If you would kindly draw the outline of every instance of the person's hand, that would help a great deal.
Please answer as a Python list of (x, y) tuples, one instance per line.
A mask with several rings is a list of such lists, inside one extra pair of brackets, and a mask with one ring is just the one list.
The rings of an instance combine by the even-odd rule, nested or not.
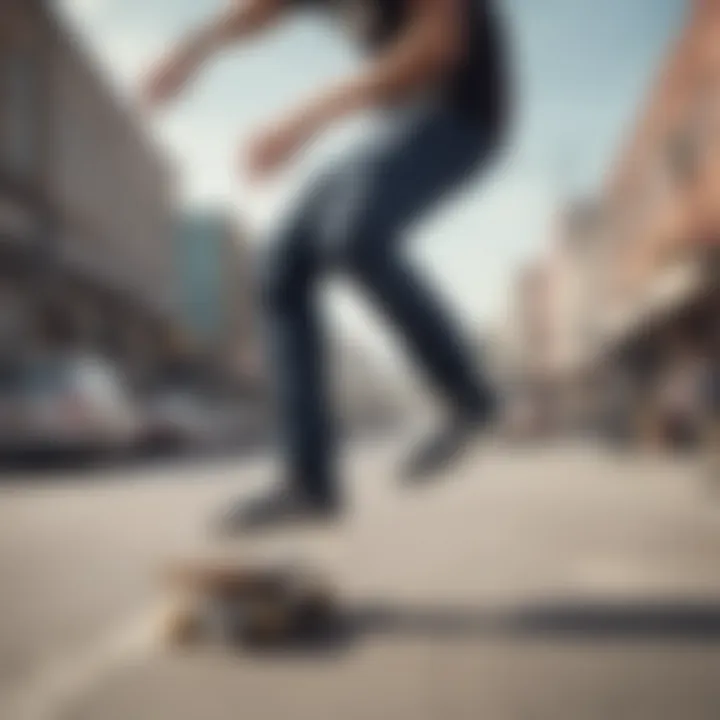
[(259, 179), (278, 171), (292, 159), (313, 136), (318, 130), (317, 124), (312, 118), (310, 114), (299, 114), (264, 128), (251, 140), (244, 159), (251, 177)]
[(150, 108), (158, 107), (169, 102), (178, 96), (197, 68), (199, 61), (197, 54), (187, 47), (172, 53), (162, 60), (149, 72), (142, 85), (141, 92), (143, 103)]

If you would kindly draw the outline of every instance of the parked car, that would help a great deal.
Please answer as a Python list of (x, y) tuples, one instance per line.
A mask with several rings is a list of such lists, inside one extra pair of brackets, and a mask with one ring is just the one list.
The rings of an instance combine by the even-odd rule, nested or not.
[(98, 453), (130, 451), (138, 440), (142, 424), (140, 412), (119, 371), (109, 361), (93, 356), (64, 356), (60, 357), (46, 357), (26, 362), (5, 378), (0, 390), (0, 453), (44, 454), (48, 452), (77, 453)]

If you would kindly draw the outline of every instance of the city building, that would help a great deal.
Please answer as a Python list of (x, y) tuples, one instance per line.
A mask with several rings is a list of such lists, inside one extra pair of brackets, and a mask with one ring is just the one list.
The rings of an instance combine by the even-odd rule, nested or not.
[(513, 290), (504, 333), (507, 348), (504, 374), (512, 377), (512, 393), (525, 408), (524, 414), (532, 414), (545, 431), (565, 431), (587, 427), (593, 421), (595, 378), (603, 341), (601, 309), (605, 270), (605, 239), (603, 233), (601, 208), (596, 200), (584, 198), (567, 203), (558, 213), (549, 234), (549, 243), (542, 253), (520, 273)]
[(144, 134), (141, 125), (119, 99), (82, 42), (58, 15), (54, 4), (40, 0), (5, 0), (0, 7), (0, 70), (2, 74), (0, 112), (0, 248), (14, 259), (0, 279), (3, 294), (14, 299), (1, 326), (23, 339), (12, 347), (57, 345), (88, 348), (112, 354), (138, 376), (150, 372), (162, 354), (165, 331), (171, 322), (175, 295), (172, 178), (168, 164)]
[(508, 409), (508, 422), (523, 432), (538, 432), (547, 430), (550, 423), (550, 406), (553, 396), (550, 379), (550, 364), (552, 336), (552, 308), (549, 265), (544, 255), (527, 264), (518, 274), (511, 289), (502, 342), (506, 348), (504, 353), (507, 360), (505, 383)]
[(184, 351), (189, 357), (206, 358), (226, 377), (240, 382), (261, 383), (263, 379), (259, 357), (260, 350), (253, 287), (252, 253), (243, 233), (225, 210), (211, 209), (185, 213), (177, 225), (175, 242), (176, 272), (178, 279), (178, 305), (183, 338)]
[(568, 203), (560, 212), (555, 224), (549, 257), (550, 331), (548, 373), (553, 379), (556, 422), (566, 429), (582, 429), (592, 425), (597, 411), (596, 387), (599, 360), (602, 356), (605, 338), (602, 326), (606, 264), (606, 238), (602, 222), (603, 212), (598, 202), (591, 199), (580, 199)]
[(31, 321), (37, 309), (32, 305), (39, 302), (38, 288), (42, 285), (42, 267), (39, 259), (49, 239), (47, 234), (51, 213), (50, 204), (45, 183), (49, 166), (47, 96), (50, 34), (41, 3), (31, 0), (9, 0), (0, 6), (0, 147), (0, 353), (4, 357), (28, 343)]
[(681, 355), (710, 353), (711, 339), (717, 337), (720, 297), (717, 291), (718, 264), (716, 259), (720, 243), (720, 3), (716, 0), (697, 0), (689, 5), (686, 23), (676, 39), (610, 177), (603, 200), (608, 231), (604, 328), (609, 362), (619, 365), (632, 375), (644, 418), (651, 416), (666, 373)]

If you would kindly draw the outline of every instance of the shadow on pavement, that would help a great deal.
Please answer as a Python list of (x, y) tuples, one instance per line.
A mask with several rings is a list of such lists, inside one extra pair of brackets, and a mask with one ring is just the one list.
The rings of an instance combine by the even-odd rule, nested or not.
[(26, 452), (4, 453), (0, 458), (0, 483), (7, 481), (13, 482), (18, 479), (48, 479), (48, 473), (58, 473), (62, 475), (85, 471), (89, 471), (98, 466), (99, 462), (97, 456), (89, 453), (51, 451), (43, 452)]
[(683, 640), (720, 643), (720, 602), (692, 602), (653, 600), (640, 600), (627, 603), (592, 601), (569, 601), (532, 604), (506, 610), (488, 610), (453, 607), (378, 607), (359, 612), (353, 619), (359, 633), (379, 633), (434, 638), (466, 638), (497, 635), (523, 638), (627, 640), (645, 640), (666, 641)]
[(720, 601), (691, 602), (680, 600), (647, 599), (630, 602), (565, 600), (556, 602), (533, 603), (509, 608), (474, 608), (455, 606), (400, 606), (380, 603), (341, 610), (335, 621), (323, 633), (301, 639), (287, 646), (268, 649), (272, 653), (308, 655), (348, 651), (359, 642), (376, 637), (469, 642), (495, 639), (540, 641), (553, 643), (574, 642), (634, 642), (668, 644), (686, 643), (720, 645)]
[[(56, 484), (64, 479), (75, 481), (86, 479), (95, 483), (104, 477), (103, 472), (110, 478), (112, 472), (143, 473), (157, 469), (169, 469), (175, 467), (206, 467), (212, 464), (233, 461), (244, 462), (266, 456), (273, 446), (270, 442), (249, 444), (217, 451), (155, 452), (108, 455), (76, 452), (48, 452), (28, 454), (6, 454), (0, 457), (0, 485), (21, 485), (25, 482)], [(148, 483), (154, 478), (149, 475), (142, 478)]]
[[(250, 437), (226, 446), (207, 448), (135, 448), (127, 451), (111, 452), (97, 452), (77, 450), (7, 451), (0, 452), (0, 485), (14, 485), (30, 481), (38, 483), (56, 483), (66, 478), (76, 481), (84, 478), (95, 482), (102, 479), (102, 473), (118, 471), (141, 473), (158, 469), (177, 467), (205, 467), (213, 463), (242, 462), (264, 458), (278, 451), (277, 437), (271, 433), (260, 437)], [(384, 427), (353, 431), (347, 435), (348, 442), (364, 442), (387, 438)], [(153, 478), (149, 476), (142, 479), (148, 482)]]

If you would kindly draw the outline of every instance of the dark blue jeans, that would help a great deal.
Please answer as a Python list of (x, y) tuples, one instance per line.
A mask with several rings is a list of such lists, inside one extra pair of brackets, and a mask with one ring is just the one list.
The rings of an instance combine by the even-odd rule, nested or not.
[(380, 136), (344, 159), (314, 183), (273, 243), (262, 276), (270, 345), (270, 359), (274, 366), (283, 441), (290, 481), (314, 498), (322, 500), (336, 493), (336, 460), (334, 430), (328, 396), (328, 377), (318, 301), (319, 280), (329, 271), (341, 270), (356, 282), (379, 311), (390, 321), (430, 382), (456, 412), (486, 413), (491, 394), (484, 378), (478, 376), (456, 328), (424, 279), (402, 255), (403, 231), (471, 175), (489, 157), (492, 144), (489, 135), (476, 124), (446, 108), (429, 106), (388, 114)]

